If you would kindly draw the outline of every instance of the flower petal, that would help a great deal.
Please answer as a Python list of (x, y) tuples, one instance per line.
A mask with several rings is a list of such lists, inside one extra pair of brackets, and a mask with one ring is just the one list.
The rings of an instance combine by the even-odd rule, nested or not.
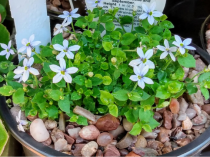
[(68, 48), (68, 44), (69, 44), (68, 40), (65, 39), (63, 42), (63, 46), (66, 50)]
[(174, 57), (173, 53), (170, 52), (169, 54), (172, 60), (175, 62), (176, 60), (175, 55)]
[(153, 62), (149, 60), (147, 60), (146, 65), (148, 65), (150, 69), (155, 69), (155, 66)]
[(11, 41), (12, 43), (11, 39), (8, 44), (8, 47), (6, 48), (10, 49), (11, 47)]
[(134, 69), (134, 73), (137, 75), (140, 75), (141, 71), (140, 73), (140, 70), (138, 66), (134, 66), (133, 71)]
[(148, 5), (142, 4), (142, 8), (145, 12), (149, 12), (149, 8), (146, 6)]
[(197, 49), (191, 46), (185, 46), (186, 49), (191, 50), (195, 50)]
[(178, 43), (179, 46), (182, 42), (181, 38), (179, 37), (181, 36), (175, 35), (175, 38)]
[(147, 77), (144, 77), (143, 80), (145, 83), (150, 84), (154, 84), (154, 82), (152, 81), (153, 80)]
[(166, 48), (164, 46), (158, 45), (157, 48), (162, 51), (166, 51)]
[(66, 53), (62, 51), (62, 52), (59, 53), (56, 57), (57, 60), (60, 60), (61, 58), (65, 58), (63, 57), (67, 54)]
[(27, 45), (29, 41), (26, 39), (22, 39), (21, 43), (25, 46)]
[(0, 43), (2, 44), (0, 44), (2, 48), (6, 50), (8, 48), (6, 44)]
[(22, 46), (19, 50), (18, 48), (18, 52), (21, 52), (25, 51), (26, 47), (27, 46)]
[(71, 13), (67, 11), (63, 11), (63, 14), (67, 16), (71, 15), (69, 14)]
[(33, 35), (31, 35), (29, 39), (29, 43), (33, 42), (35, 37), (34, 33)]
[(22, 79), (24, 83), (25, 82), (28, 80), (29, 76), (29, 71), (27, 69), (26, 71), (24, 71)]
[(19, 131), (25, 132), (25, 131), (22, 125), (20, 124), (18, 124), (17, 127)]
[(72, 59), (74, 59), (74, 54), (70, 51), (69, 50), (66, 54), (67, 58)]
[(68, 17), (68, 15), (60, 15), (57, 17), (64, 18)]
[(188, 46), (190, 43), (191, 45), (192, 39), (190, 38), (188, 38), (184, 40), (183, 43), (185, 46)]
[(168, 56), (168, 51), (167, 53), (166, 51), (162, 53), (160, 57), (160, 59), (162, 59), (166, 58), (167, 54)]
[(71, 13), (75, 14), (79, 9), (80, 8), (76, 8), (72, 10)]
[(7, 61), (10, 55), (10, 53), (7, 53), (6, 56)]
[(137, 48), (137, 54), (138, 54), (140, 58), (145, 58), (145, 56), (143, 50), (141, 48)]
[(14, 53), (15, 55), (14, 50), (10, 49), (9, 53), (14, 55)]
[(64, 33), (60, 31), (62, 31), (62, 29), (58, 29), (54, 32), (53, 36), (54, 34), (54, 36), (60, 33)]
[(69, 74), (65, 73), (64, 78), (64, 80), (68, 83), (72, 83), (72, 78)]
[(27, 47), (27, 53), (28, 57), (30, 57), (32, 52), (32, 51), (31, 47)]
[(181, 47), (180, 48), (179, 47), (181, 54), (185, 54), (185, 48)]
[(139, 59), (134, 59), (136, 60), (133, 60), (128, 64), (133, 67), (138, 65), (142, 63), (143, 62)]
[(70, 46), (69, 49), (71, 51), (77, 51), (81, 48), (80, 47), (79, 45), (73, 45), (75, 46)]
[(72, 17), (71, 16), (67, 18), (67, 22), (72, 23)]
[(34, 59), (35, 58), (31, 57), (28, 62), (27, 65), (28, 66), (32, 66), (34, 62)]
[(73, 18), (77, 18), (81, 16), (80, 14), (72, 14), (72, 15)]
[(143, 89), (145, 88), (145, 84), (143, 80), (142, 79), (138, 81), (138, 86)]
[(15, 72), (13, 73), (18, 74), (22, 74), (24, 71), (24, 67), (19, 67), (13, 71)]
[(63, 77), (59, 72), (58, 74), (56, 74), (53, 78), (53, 83), (57, 83), (60, 82)]
[(131, 75), (129, 79), (135, 82), (139, 81), (138, 80), (138, 76), (136, 75)]
[(59, 66), (55, 65), (51, 65), (49, 66), (52, 71), (58, 73), (62, 70)]
[(145, 54), (145, 58), (148, 59), (152, 57), (153, 53), (153, 49), (149, 49)]
[(23, 125), (27, 125), (28, 123), (28, 121), (26, 120), (20, 120), (20, 124)]
[(71, 67), (67, 69), (66, 68), (66, 73), (71, 74), (72, 74), (76, 73), (79, 69), (75, 67)]
[(28, 66), (28, 59), (26, 57), (23, 62), (23, 66), (26, 67), (24, 66)]
[(172, 44), (178, 47), (180, 47), (180, 43), (179, 43), (176, 41), (175, 40)]
[(153, 25), (154, 21), (154, 17), (149, 15), (148, 17), (148, 21), (150, 25)]
[(42, 43), (40, 42), (42, 41), (35, 41), (31, 43), (31, 46), (35, 47), (36, 46)]
[(63, 51), (65, 48), (62, 46), (58, 44), (54, 44), (56, 45), (53, 45), (53, 48), (58, 51)]
[(168, 48), (169, 50), (169, 43), (167, 39), (165, 39), (164, 42), (165, 48)]
[(145, 66), (140, 73), (141, 76), (145, 76), (148, 72), (149, 70), (149, 66)]
[(150, 11), (154, 11), (156, 7), (156, 3), (154, 1), (150, 6)]
[(17, 79), (23, 76), (19, 74), (17, 75), (16, 75), (12, 78)]
[(153, 11), (153, 14), (151, 14), (155, 17), (160, 17), (164, 14), (158, 11)]
[(143, 14), (139, 16), (139, 19), (143, 19), (142, 20), (147, 18), (148, 16), (148, 14), (147, 13), (143, 13)]
[(6, 52), (8, 51), (4, 50), (2, 51), (1, 51), (0, 55), (2, 56), (8, 53)]
[(172, 52), (176, 52), (177, 51), (177, 47), (172, 47), (168, 49)]
[(29, 67), (29, 72), (33, 74), (34, 75), (39, 75), (39, 71), (36, 69), (31, 67), (30, 69)]
[(59, 62), (61, 69), (62, 70), (66, 70), (66, 62), (62, 57), (59, 61)]

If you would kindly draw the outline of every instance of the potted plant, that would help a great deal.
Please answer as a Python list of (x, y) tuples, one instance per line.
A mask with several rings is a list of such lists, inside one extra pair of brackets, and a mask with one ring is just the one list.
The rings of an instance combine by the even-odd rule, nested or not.
[[(186, 150), (191, 153), (203, 147), (210, 139), (205, 137), (209, 131), (204, 132), (209, 125), (209, 104), (209, 86), (210, 68), (206, 66), (204, 62), (210, 63), (209, 57), (204, 54), (197, 55), (193, 53), (195, 46), (191, 46), (191, 39), (182, 39), (178, 35), (172, 36), (170, 29), (174, 27), (170, 21), (166, 20), (167, 16), (155, 10), (155, 2), (150, 7), (142, 5), (144, 12), (140, 17), (140, 23), (138, 27), (133, 26), (134, 18), (138, 10), (134, 6), (133, 16), (115, 17), (119, 8), (110, 9), (107, 13), (103, 10), (101, 1), (88, 1), (95, 7), (92, 11), (88, 10), (88, 16), (81, 17), (76, 13), (77, 9), (63, 15), (64, 23), (59, 26), (51, 43), (46, 46), (41, 45), (41, 52), (37, 53), (34, 47), (40, 44), (33, 35), (28, 39), (22, 39), (23, 46), (18, 51), (23, 58), (17, 67), (9, 62), (0, 63), (0, 67), (4, 69), (6, 74), (1, 81), (6, 81), (0, 89), (0, 94), (11, 97), (6, 103), (11, 103), (20, 110), (12, 115), (16, 118), (17, 124), (13, 119), (11, 132), (17, 137), (27, 147), (44, 155), (53, 156), (59, 155), (90, 156), (94, 155), (115, 156), (128, 156), (161, 155), (171, 152), (186, 154)], [(65, 23), (72, 23), (72, 17), (78, 18), (75, 26), (82, 28), (83, 32), (75, 31), (73, 23), (71, 32), (65, 28)], [(2, 44), (3, 50), (0, 55), (9, 55), (13, 53), (11, 46)], [(4, 101), (0, 111), (4, 118), (7, 108)], [(65, 30), (72, 34), (68, 39), (64, 39), (62, 34)], [(131, 32), (126, 32), (123, 27), (128, 24), (132, 25)], [(17, 130), (30, 133), (34, 140), (28, 134), (17, 132)], [(120, 23), (120, 28), (116, 27), (114, 22)], [(52, 148), (65, 154), (50, 149)], [(191, 141), (198, 137), (195, 142)], [(105, 35), (101, 34), (106, 30)], [(50, 147), (43, 147), (43, 144)], [(191, 151), (192, 147), (196, 148)], [(204, 102), (203, 95), (206, 101)]]

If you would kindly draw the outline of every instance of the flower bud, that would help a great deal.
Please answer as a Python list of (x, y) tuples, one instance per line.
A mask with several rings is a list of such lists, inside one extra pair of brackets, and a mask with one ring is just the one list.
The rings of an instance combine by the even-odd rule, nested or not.
[(54, 49), (53, 45), (50, 45), (50, 48), (53, 49)]
[(8, 104), (12, 102), (11, 99), (7, 99), (6, 102)]
[(112, 59), (111, 57), (111, 62), (114, 64), (116, 64), (117, 60), (116, 56), (115, 58), (114, 56)]
[(137, 11), (137, 7), (135, 5), (133, 8), (134, 13), (135, 12)]
[(107, 11), (111, 14), (114, 12), (112, 11), (114, 10), (110, 9)]
[(53, 101), (50, 101), (49, 104), (52, 105), (53, 105)]
[(60, 96), (60, 100), (64, 100), (64, 96)]
[(58, 53), (58, 51), (54, 50), (51, 52), (55, 55), (59, 54)]
[(26, 92), (28, 91), (27, 87), (23, 87), (23, 91)]
[(88, 76), (91, 77), (93, 77), (94, 73), (92, 72), (88, 72)]

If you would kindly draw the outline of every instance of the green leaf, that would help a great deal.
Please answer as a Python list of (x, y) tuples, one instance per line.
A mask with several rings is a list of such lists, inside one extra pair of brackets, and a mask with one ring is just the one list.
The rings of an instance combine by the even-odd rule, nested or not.
[(99, 31), (95, 31), (92, 36), (93, 39), (99, 39), (100, 37), (101, 32)]
[(83, 102), (85, 106), (85, 108), (92, 112), (96, 111), (95, 110), (95, 101), (92, 97), (88, 96), (90, 97), (85, 97), (83, 100)]
[(151, 36), (150, 34), (151, 39), (158, 41), (161, 41), (162, 39), (162, 37), (161, 36), (156, 34), (152, 34)]
[(12, 99), (15, 104), (19, 104), (24, 103), (24, 92), (22, 88), (20, 88), (13, 94)]
[(168, 85), (168, 90), (169, 92), (174, 94), (177, 93), (183, 89), (184, 85), (184, 83), (183, 82), (175, 81), (170, 81)]
[(49, 97), (56, 101), (59, 101), (61, 97), (63, 94), (60, 90), (51, 90), (49, 93)]
[(92, 32), (89, 30), (85, 30), (83, 33), (84, 36), (92, 37)]
[(178, 61), (180, 65), (188, 68), (195, 68), (196, 66), (196, 61), (192, 55), (188, 54), (187, 55), (186, 57), (180, 56), (178, 57)]
[(112, 94), (116, 99), (120, 101), (124, 101), (128, 100), (128, 91), (123, 89), (120, 90)]
[(11, 96), (13, 93), (13, 88), (10, 86), (6, 85), (0, 88), (0, 94), (4, 96)]
[(154, 129), (160, 125), (160, 123), (159, 123), (152, 117), (149, 121), (149, 123), (148, 123), (152, 130), (153, 129)]
[(208, 89), (207, 89), (203, 87), (200, 88), (200, 89), (202, 93), (205, 98), (205, 100), (208, 100), (209, 98), (209, 93)]
[(44, 96), (44, 92), (41, 91), (41, 92), (36, 93), (32, 100), (33, 103), (37, 103), (37, 104), (45, 102), (47, 100), (42, 96)]
[(159, 86), (156, 93), (156, 97), (157, 97), (161, 99), (168, 99), (171, 95), (168, 91), (168, 90), (167, 86), (162, 85), (160, 86)]
[(88, 80), (85, 80), (85, 86), (88, 88), (92, 88), (92, 82), (89, 78)]
[(92, 22), (95, 16), (95, 14), (88, 14), (88, 16), (85, 16), (85, 18), (88, 22)]
[(128, 95), (129, 99), (133, 101), (141, 101), (142, 99), (141, 95), (137, 92), (130, 92)]
[(52, 50), (53, 51), (50, 47), (46, 46), (45, 48), (44, 46), (41, 50), (40, 55), (43, 57), (48, 57), (53, 56)]
[(94, 21), (90, 23), (89, 28), (96, 29), (97, 27), (97, 23), (98, 22)]
[(70, 113), (70, 104), (69, 95), (66, 95), (63, 100), (59, 100), (58, 103), (59, 108), (64, 112), (69, 113)]
[(154, 104), (155, 100), (155, 96), (154, 95), (152, 96), (147, 99), (143, 101), (141, 101), (141, 105), (144, 106), (149, 106), (147, 105), (152, 106)]
[(206, 72), (208, 73), (201, 74), (198, 79), (198, 80), (200, 83), (205, 81), (206, 80), (210, 78), (210, 72)]
[(143, 19), (145, 20), (142, 20), (142, 25), (145, 30), (148, 30), (150, 27), (150, 25), (147, 19)]
[(111, 50), (111, 54), (114, 56), (124, 58), (122, 59), (127, 60), (126, 53), (119, 48), (114, 48)]
[(152, 131), (151, 127), (147, 124), (145, 124), (141, 127), (147, 132), (152, 132)]
[(1, 120), (0, 121), (0, 136), (1, 134), (0, 143), (0, 156), (3, 155), (5, 154), (2, 154), (7, 142), (9, 138), (9, 136), (6, 129), (5, 128)]
[(109, 64), (106, 62), (102, 62), (100, 67), (101, 67), (102, 70), (108, 70), (109, 68)]
[(104, 76), (103, 79), (103, 84), (106, 85), (110, 85), (112, 82), (112, 80), (110, 76)]
[(2, 24), (5, 19), (6, 17), (6, 10), (4, 6), (0, 4), (0, 9), (1, 21), (0, 21)]
[(171, 38), (171, 31), (169, 29), (165, 29), (164, 33), (163, 34), (163, 39), (165, 39), (170, 40)]
[(121, 43), (123, 44), (121, 45), (129, 45), (136, 39), (136, 35), (135, 37), (132, 33), (125, 33), (122, 37)]
[(139, 33), (144, 34), (146, 32), (144, 28), (140, 26), (136, 27), (135, 28), (136, 32)]
[(187, 83), (186, 86), (187, 90), (189, 95), (196, 93), (197, 93), (198, 89), (196, 85), (193, 83)]
[(111, 37), (112, 38), (116, 40), (120, 40), (121, 36), (122, 36), (120, 32), (118, 31), (112, 31), (110, 35)]
[[(0, 43), (4, 43), (4, 44), (8, 45), (8, 43), (10, 40), (10, 34), (7, 29), (4, 25), (0, 23), (0, 33), (1, 31), (0, 39)], [(0, 45), (0, 51), (4, 50), (2, 49)], [(5, 59), (3, 60), (7, 60), (6, 59), (4, 56)]]
[(155, 26), (149, 31), (153, 34), (158, 34), (163, 32), (163, 28), (159, 26)]
[(114, 102), (114, 96), (109, 93), (110, 92), (100, 90), (100, 95), (101, 93), (100, 98), (100, 99), (103, 104), (103, 105), (107, 105), (115, 103)]
[(103, 41), (102, 46), (103, 44), (103, 48), (107, 51), (111, 51), (109, 50), (113, 49), (113, 47), (112, 42), (109, 42)]
[(56, 106), (52, 105), (53, 106), (48, 106), (50, 107), (46, 108), (46, 110), (48, 114), (49, 118), (54, 119), (58, 118), (58, 108)]
[(101, 16), (100, 21), (103, 23), (112, 22), (113, 20), (113, 16), (108, 14), (104, 14), (106, 15)]
[(52, 45), (59, 44), (59, 45), (63, 45), (63, 39), (64, 41), (62, 33), (59, 34), (53, 37), (52, 41)]
[(71, 94), (71, 100), (73, 100), (73, 101), (75, 100), (79, 100), (83, 97), (75, 91)]
[(96, 86), (100, 85), (103, 81), (102, 79), (96, 77), (93, 77), (89, 79), (92, 81), (92, 86)]
[(88, 122), (87, 118), (86, 118), (82, 116), (78, 116), (78, 118), (76, 122), (77, 122), (77, 124), (85, 126), (89, 125), (88, 124)]
[(157, 105), (157, 108), (163, 108), (169, 106), (170, 102), (166, 101), (163, 102)]
[(124, 16), (121, 16), (120, 19), (120, 23), (121, 25), (130, 24), (132, 23), (133, 19), (131, 16), (126, 16), (128, 15)]
[(65, 88), (66, 87), (66, 83), (64, 79), (61, 80), (61, 81), (55, 84), (57, 86), (61, 88)]
[(7, 84), (12, 87), (12, 88), (18, 90), (16, 89), (23, 88), (23, 85), (20, 83), (13, 81), (7, 81)]
[(51, 72), (51, 70), (49, 66), (53, 64), (52, 63), (44, 62), (43, 71), (44, 69), (45, 73)]
[(146, 110), (145, 112), (145, 110), (141, 108), (140, 110), (139, 108), (139, 118), (141, 122), (149, 122), (150, 118), (153, 117), (153, 112), (150, 110)]
[(112, 104), (108, 106), (109, 110), (109, 113), (114, 116), (117, 117), (118, 117), (118, 107), (114, 104)]
[(142, 130), (142, 124), (139, 122), (135, 124), (134, 125), (132, 129), (129, 133), (134, 136), (136, 136), (140, 134)]
[(129, 109), (126, 113), (125, 111), (125, 114), (123, 115), (125, 115), (127, 120), (132, 123), (135, 123), (138, 119), (138, 113), (136, 113), (136, 110), (138, 112), (138, 110)]
[(115, 24), (112, 22), (107, 22), (105, 25), (106, 30), (109, 31), (113, 31), (115, 28)]
[(85, 85), (85, 77), (81, 75), (77, 75), (73, 80), (73, 82), (81, 86)]
[(176, 70), (174, 74), (171, 75), (171, 78), (174, 80), (178, 80), (183, 81), (183, 80), (185, 73), (182, 67), (180, 65), (177, 70)]
[(160, 23), (160, 25), (161, 27), (169, 29), (174, 28), (174, 26), (170, 21), (166, 20)]

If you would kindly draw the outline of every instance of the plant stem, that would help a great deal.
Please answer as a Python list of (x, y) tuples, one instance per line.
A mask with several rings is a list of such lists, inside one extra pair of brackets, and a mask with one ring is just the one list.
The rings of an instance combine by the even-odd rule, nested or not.
[(191, 83), (193, 81), (195, 77), (200, 75), (206, 72), (202, 71), (200, 72), (191, 78), (190, 81)]
[(172, 61), (171, 59), (170, 62), (169, 60), (163, 69), (164, 70), (166, 70), (168, 66), (169, 66)]
[(123, 26), (120, 22), (119, 19), (118, 19), (115, 17), (113, 18), (117, 20), (117, 21), (121, 26), (124, 32), (125, 34), (126, 32)]
[(133, 31), (134, 23), (134, 16), (131, 18), (133, 19), (132, 22), (132, 26), (131, 33)]
[(101, 10), (99, 10), (99, 14), (98, 25), (98, 32), (100, 29), (100, 20), (101, 14)]
[(38, 53), (34, 51), (34, 52), (37, 56), (38, 58), (44, 62), (46, 61), (38, 54)]
[(137, 82), (134, 87), (132, 91), (133, 91), (137, 88), (138, 82)]
[(122, 51), (132, 52), (136, 52), (138, 50), (124, 50)]
[(33, 75), (36, 83), (36, 89), (38, 87), (39, 83), (38, 84), (38, 80), (36, 76), (37, 75)]
[(73, 21), (72, 21), (71, 25), (74, 33), (76, 33), (74, 28)]
[(68, 82), (67, 85), (68, 92), (70, 92), (70, 86)]

